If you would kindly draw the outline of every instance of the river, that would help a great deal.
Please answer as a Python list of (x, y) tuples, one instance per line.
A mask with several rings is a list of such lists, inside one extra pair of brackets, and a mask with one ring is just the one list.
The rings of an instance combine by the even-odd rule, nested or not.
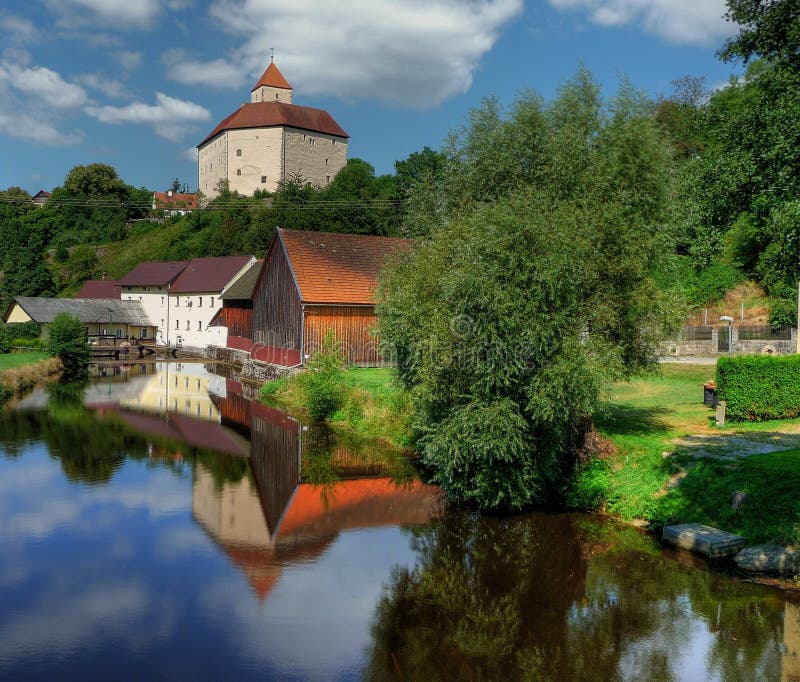
[(282, 412), (252, 401), (247, 388), (198, 364), (164, 363), (94, 368), (88, 386), (40, 388), (0, 413), (0, 678), (12, 680), (161, 679), (643, 680), (800, 680), (800, 607), (790, 594), (745, 582), (679, 552), (666, 552), (642, 532), (585, 515), (533, 513), (499, 519), (447, 508), (437, 489), (421, 483), (401, 455), (300, 424)]

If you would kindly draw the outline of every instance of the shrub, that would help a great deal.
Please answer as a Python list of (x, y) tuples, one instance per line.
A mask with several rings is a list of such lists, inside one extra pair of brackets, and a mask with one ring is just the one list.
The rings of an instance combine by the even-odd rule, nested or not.
[(53, 355), (59, 357), (63, 365), (65, 378), (74, 378), (85, 374), (90, 357), (89, 348), (87, 344), (83, 323), (77, 318), (66, 313), (60, 313), (49, 326), (48, 335), (47, 350)]
[(757, 356), (723, 357), (718, 360), (716, 377), (718, 397), (727, 402), (727, 417), (732, 421), (760, 421), (772, 419), (784, 419), (800, 416), (800, 355), (790, 356)]
[(610, 482), (610, 468), (607, 462), (598, 458), (592, 458), (577, 468), (573, 479), (570, 483), (565, 496), (567, 506), (572, 509), (587, 511), (598, 509), (607, 500)]
[(726, 292), (736, 287), (742, 281), (742, 274), (736, 267), (723, 263), (714, 263), (700, 273), (693, 291), (690, 296), (693, 304), (703, 305), (722, 298)]
[(797, 299), (787, 298), (782, 297), (780, 298), (771, 298), (770, 305), (769, 323), (774, 328), (794, 327), (797, 323)]
[(345, 357), (333, 331), (329, 330), (326, 336), (321, 349), (313, 354), (307, 364), (307, 370), (302, 377), (302, 387), (304, 394), (306, 407), (312, 420), (318, 422), (326, 420), (341, 406), (344, 398), (344, 388), (342, 384), (342, 375), (345, 365)]
[(8, 324), (7, 326), (9, 333), (13, 338), (24, 338), (26, 339), (39, 338), (41, 334), (41, 328), (36, 322), (28, 321), (28, 322)]
[(0, 327), (0, 354), (4, 354), (10, 352), (11, 340), (8, 331), (5, 327)]

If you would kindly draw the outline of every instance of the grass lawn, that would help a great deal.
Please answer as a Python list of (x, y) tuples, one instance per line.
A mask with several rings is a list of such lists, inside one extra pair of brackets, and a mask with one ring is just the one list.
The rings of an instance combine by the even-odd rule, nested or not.
[(4, 354), (0, 354), (0, 373), (4, 370), (20, 367), (34, 363), (49, 357), (47, 353), (36, 351), (22, 352)]
[[(799, 540), (800, 504), (800, 449), (748, 456), (732, 461), (709, 459), (692, 461), (688, 452), (665, 458), (662, 453), (674, 451), (673, 439), (689, 436), (707, 436), (712, 440), (718, 437), (724, 455), (725, 436), (740, 436), (769, 442), (770, 432), (800, 432), (800, 420), (738, 424), (728, 424), (724, 429), (714, 426), (713, 411), (702, 403), (702, 383), (714, 377), (714, 366), (668, 364), (662, 366), (660, 375), (641, 377), (615, 386), (612, 392), (612, 407), (604, 414), (596, 416), (597, 428), (617, 447), (617, 453), (601, 466), (589, 470), (584, 477), (583, 485), (594, 488), (594, 494), (604, 498), (609, 512), (626, 519), (645, 518), (656, 524), (698, 521), (744, 535), (750, 543), (767, 541), (788, 542)], [(671, 475), (685, 468), (687, 472), (680, 485), (664, 495), (663, 490)], [(748, 498), (738, 512), (731, 508), (732, 494), (739, 491), (747, 493)]]

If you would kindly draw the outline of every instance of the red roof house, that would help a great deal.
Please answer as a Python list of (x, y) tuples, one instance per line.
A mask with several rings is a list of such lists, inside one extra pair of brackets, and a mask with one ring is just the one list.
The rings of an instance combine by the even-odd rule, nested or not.
[(74, 298), (95, 299), (121, 299), (119, 282), (114, 280), (102, 279), (100, 280), (86, 280)]
[(164, 192), (154, 192), (152, 204), (152, 210), (161, 212), (165, 215), (185, 215), (197, 209), (198, 205), (198, 195), (193, 193), (179, 193), (171, 191)]
[(328, 331), (332, 330), (343, 347), (351, 363), (368, 366), (381, 363), (374, 330), (377, 320), (375, 313), (375, 295), (379, 273), (390, 254), (409, 247), (407, 240), (397, 238), (279, 229), (272, 243), (253, 296), (253, 341), (260, 346), (255, 352), (255, 358), (278, 364), (301, 365), (313, 352), (321, 347)]

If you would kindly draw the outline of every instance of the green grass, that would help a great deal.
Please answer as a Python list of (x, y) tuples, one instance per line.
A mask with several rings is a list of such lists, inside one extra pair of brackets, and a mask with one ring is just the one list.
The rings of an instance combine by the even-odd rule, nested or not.
[(33, 351), (31, 352), (19, 352), (4, 354), (0, 354), (0, 372), (4, 370), (16, 368), (35, 363), (49, 357), (48, 353)]
[[(669, 492), (659, 505), (657, 522), (661, 523), (698, 521), (742, 535), (751, 543), (773, 542), (784, 543), (796, 543), (800, 541), (800, 449), (761, 455), (754, 455), (731, 462), (702, 461), (692, 467), (679, 487)], [(746, 493), (747, 497), (738, 511), (731, 506), (732, 494), (739, 491)]]
[[(663, 365), (659, 375), (640, 377), (613, 387), (611, 408), (604, 414), (595, 416), (598, 430), (616, 446), (616, 453), (603, 461), (592, 461), (579, 475), (571, 497), (580, 506), (588, 507), (602, 500), (609, 512), (628, 520), (638, 518), (647, 519), (654, 525), (696, 521), (741, 534), (750, 542), (800, 542), (800, 449), (749, 456), (733, 461), (702, 460), (690, 463), (688, 452), (665, 458), (662, 453), (673, 451), (672, 441), (683, 436), (698, 435), (719, 436), (800, 429), (800, 420), (736, 424), (721, 428), (714, 426), (713, 411), (702, 403), (702, 384), (714, 376), (714, 367), (695, 365)], [(664, 494), (664, 488), (671, 474), (684, 470), (686, 474), (681, 483)], [(732, 495), (740, 490), (749, 496), (737, 512), (731, 508)]]
[[(409, 444), (410, 432), (410, 397), (397, 383), (393, 368), (356, 368), (343, 371), (339, 383), (341, 404), (328, 421), (334, 429), (350, 433), (368, 439), (384, 441), (396, 447), (405, 447)], [(307, 400), (303, 390), (301, 375), (296, 375), (290, 378), (283, 378), (262, 387), (261, 396), (265, 402), (284, 408), (302, 419), (308, 419), (306, 406)]]

